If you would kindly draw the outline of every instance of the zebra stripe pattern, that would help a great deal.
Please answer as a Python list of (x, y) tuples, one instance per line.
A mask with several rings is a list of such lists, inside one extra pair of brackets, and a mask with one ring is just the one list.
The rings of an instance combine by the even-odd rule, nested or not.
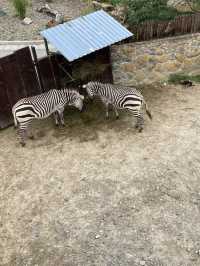
[(110, 117), (109, 116), (109, 105), (110, 103), (113, 107), (116, 115), (116, 118), (119, 118), (119, 115), (117, 109), (126, 109), (132, 112), (135, 117), (137, 117), (136, 129), (137, 128), (138, 128), (140, 133), (143, 129), (144, 121), (142, 110), (142, 107), (144, 107), (149, 118), (152, 119), (152, 116), (144, 99), (142, 95), (138, 90), (134, 88), (117, 86), (110, 84), (105, 84), (98, 82), (90, 82), (82, 86), (87, 90), (88, 96), (92, 98), (94, 96), (99, 96), (106, 107), (106, 118)]
[(25, 144), (25, 140), (27, 136), (27, 129), (33, 119), (43, 119), (53, 114), (55, 119), (56, 125), (58, 125), (60, 119), (61, 124), (64, 125), (64, 119), (63, 114), (65, 105), (70, 105), (82, 110), (84, 96), (80, 95), (77, 91), (65, 88), (61, 90), (56, 90), (54, 89), (42, 94), (30, 97), (24, 98), (20, 100), (13, 106), (12, 111), (13, 114), (15, 127), (18, 129), (18, 133), (20, 140), (21, 145), (24, 146)]

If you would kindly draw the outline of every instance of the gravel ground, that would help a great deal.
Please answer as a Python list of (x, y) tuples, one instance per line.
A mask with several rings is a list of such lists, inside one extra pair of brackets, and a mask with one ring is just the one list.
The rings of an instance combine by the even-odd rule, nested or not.
[[(44, 14), (37, 12), (36, 9), (44, 5), (47, 1), (32, 0), (28, 8), (27, 12), (27, 16), (31, 18), (34, 22), (30, 25), (23, 25), (20, 19), (15, 16), (15, 12), (9, 0), (0, 0), (0, 9), (6, 12), (7, 16), (0, 16), (0, 40), (7, 41), (16, 40), (36, 40), (41, 38), (39, 32), (44, 29), (46, 24), (52, 18)], [(60, 12), (66, 16), (70, 18), (74, 18), (80, 16), (87, 4), (80, 0), (53, 0), (49, 5), (54, 9)]]
[(147, 117), (144, 132), (139, 134), (134, 128), (134, 119), (130, 114), (121, 113), (121, 119), (116, 121), (112, 116), (108, 121), (103, 117), (101, 104), (87, 106), (87, 111), (83, 113), (73, 110), (66, 112), (66, 128), (58, 129), (54, 127), (51, 118), (32, 125), (35, 140), (29, 140), (25, 148), (21, 148), (17, 143), (14, 128), (9, 128), (0, 132), (0, 244), (0, 266), (7, 266), (53, 266), (57, 265), (62, 266), (138, 266), (142, 265), (153, 266), (200, 266), (200, 148), (199, 144), (200, 140), (200, 95), (198, 86), (187, 88), (169, 86), (165, 87), (147, 87), (143, 92), (154, 117), (152, 123)]

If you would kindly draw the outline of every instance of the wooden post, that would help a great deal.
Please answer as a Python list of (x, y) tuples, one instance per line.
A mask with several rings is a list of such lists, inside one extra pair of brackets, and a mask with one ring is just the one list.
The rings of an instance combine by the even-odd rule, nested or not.
[(49, 59), (50, 66), (53, 78), (56, 90), (57, 88), (58, 90), (58, 87), (54, 71), (53, 65), (51, 60), (51, 56), (49, 51), (48, 44), (47, 40), (44, 38), (45, 47), (47, 55)]
[(48, 56), (49, 56), (49, 52), (48, 43), (46, 39), (44, 37), (44, 42), (47, 55)]
[(109, 62), (109, 68), (110, 76), (109, 79), (110, 77), (110, 81), (112, 84), (114, 80), (113, 79), (112, 65), (111, 52), (111, 47), (109, 46), (107, 50), (107, 54)]
[(40, 71), (39, 67), (38, 60), (35, 47), (33, 46), (31, 46), (32, 56), (33, 54), (33, 60), (37, 75), (39, 83), (39, 87), (40, 85), (41, 92), (44, 92), (44, 86), (42, 80)]

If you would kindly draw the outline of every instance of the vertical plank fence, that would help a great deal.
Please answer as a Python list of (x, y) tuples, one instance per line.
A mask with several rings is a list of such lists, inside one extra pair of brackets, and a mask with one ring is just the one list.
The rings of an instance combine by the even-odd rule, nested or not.
[(133, 41), (145, 41), (153, 39), (166, 37), (170, 36), (181, 35), (189, 33), (195, 33), (200, 31), (200, 14), (188, 14), (190, 15), (185, 15), (177, 16), (174, 20), (166, 21), (151, 21), (145, 22), (139, 25), (135, 25), (135, 26), (129, 28), (134, 34), (135, 35)]

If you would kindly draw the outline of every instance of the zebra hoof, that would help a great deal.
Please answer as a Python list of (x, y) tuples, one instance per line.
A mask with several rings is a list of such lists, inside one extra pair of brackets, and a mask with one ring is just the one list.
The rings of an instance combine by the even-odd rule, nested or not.
[(65, 124), (62, 124), (62, 127), (65, 127)]
[(119, 116), (116, 116), (116, 120), (120, 119), (119, 118)]
[(26, 144), (23, 142), (21, 143), (20, 143), (22, 147), (25, 147)]
[(143, 129), (141, 126), (139, 129), (139, 133), (140, 133), (144, 130)]
[(34, 140), (35, 139), (34, 135), (32, 135), (28, 137), (30, 138), (28, 139)]

